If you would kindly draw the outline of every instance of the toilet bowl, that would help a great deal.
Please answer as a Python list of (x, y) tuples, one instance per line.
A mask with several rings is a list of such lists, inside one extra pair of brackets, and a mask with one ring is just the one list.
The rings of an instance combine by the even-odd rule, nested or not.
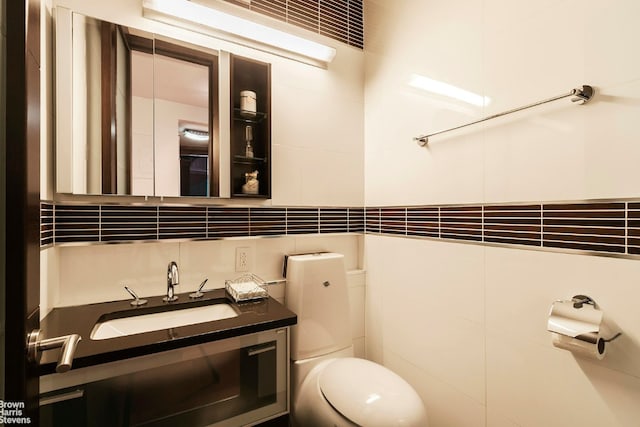
[(427, 427), (427, 416), (423, 403), (414, 389), (402, 378), (383, 366), (367, 360), (353, 357), (346, 276), (343, 255), (334, 253), (289, 256), (286, 262), (286, 305), (298, 315), (298, 324), (292, 328), (291, 341), (291, 404), (293, 425), (299, 427), (351, 426), (372, 427)]

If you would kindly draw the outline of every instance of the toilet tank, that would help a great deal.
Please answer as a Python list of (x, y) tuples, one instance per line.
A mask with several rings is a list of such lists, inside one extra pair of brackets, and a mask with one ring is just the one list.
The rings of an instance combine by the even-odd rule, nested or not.
[(291, 359), (298, 360), (320, 356), (348, 347), (352, 344), (349, 309), (347, 281), (343, 255), (335, 253), (322, 253), (318, 254), (288, 256), (286, 274), (286, 288), (285, 297), (287, 307), (298, 315), (298, 324), (292, 327), (291, 342)]

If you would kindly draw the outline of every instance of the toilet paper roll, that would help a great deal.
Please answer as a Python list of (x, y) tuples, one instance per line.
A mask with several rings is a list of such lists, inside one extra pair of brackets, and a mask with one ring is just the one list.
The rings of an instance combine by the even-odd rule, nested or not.
[(594, 337), (589, 337), (586, 341), (578, 337), (574, 338), (556, 333), (552, 333), (552, 344), (556, 347), (571, 351), (573, 354), (593, 359), (602, 360), (606, 353), (606, 343), (604, 339), (598, 336)]

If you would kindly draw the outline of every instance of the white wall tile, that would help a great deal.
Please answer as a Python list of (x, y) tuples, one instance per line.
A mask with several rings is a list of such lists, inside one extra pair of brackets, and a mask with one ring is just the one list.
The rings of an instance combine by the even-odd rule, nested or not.
[(366, 358), (366, 352), (365, 337), (361, 337), (353, 339), (354, 357), (361, 358)]
[[(486, 161), (486, 201), (532, 200), (570, 200), (574, 199), (636, 196), (634, 185), (636, 169), (629, 165), (637, 155), (636, 144), (629, 144), (629, 139), (637, 139), (638, 131), (630, 117), (638, 112), (638, 84), (634, 83), (640, 75), (640, 61), (627, 54), (625, 41), (638, 36), (638, 30), (632, 17), (640, 17), (638, 2), (620, 1), (614, 9), (596, 2), (566, 1), (553, 6), (554, 12), (535, 6), (526, 6), (532, 13), (520, 14), (517, 20), (509, 19), (513, 11), (500, 0), (486, 2), (485, 54), (486, 94), (495, 99), (488, 109), (489, 114), (557, 95), (584, 84), (596, 86), (596, 94), (592, 102), (579, 108), (564, 100), (491, 122), (486, 133), (478, 129), (487, 144)], [(567, 21), (575, 12), (575, 7), (582, 8), (580, 30), (565, 31)]]
[(637, 403), (640, 392), (640, 379), (612, 371), (596, 363), (576, 360), (571, 354), (535, 344), (515, 342), (501, 334), (487, 333), (487, 406), (495, 406), (520, 426), (543, 426), (557, 427), (571, 425), (598, 426), (635, 426), (640, 413)]
[(60, 275), (59, 270), (59, 260), (58, 256), (59, 248), (52, 247), (40, 252), (40, 280), (41, 284), (40, 301), (40, 318), (42, 319), (58, 304), (59, 298), (59, 291), (60, 287), (59, 282)]
[[(279, 144), (274, 145), (273, 205), (306, 206), (362, 206), (364, 186), (363, 180), (364, 174), (362, 151), (353, 151), (345, 152), (325, 149), (323, 144), (319, 143), (313, 148), (306, 147), (302, 148)], [(335, 130), (341, 128), (331, 125), (331, 129)]]
[(640, 105), (640, 84), (635, 81), (610, 87), (599, 87), (591, 103), (578, 107), (572, 105), (567, 101), (540, 108), (530, 112), (524, 117), (515, 117), (486, 126), (483, 135), (486, 147), (485, 168), (485, 196), (487, 202), (553, 200), (573, 200), (624, 197), (635, 197), (638, 169), (633, 165), (640, 154), (638, 146), (631, 141), (637, 140), (640, 133), (633, 124)]
[(393, 352), (393, 349), (387, 349), (384, 358), (385, 365), (402, 377), (416, 390), (424, 402), (428, 417), (429, 427), (485, 427), (485, 406), (479, 403), (448, 384), (432, 376), (408, 362)]
[(166, 274), (168, 262), (179, 259), (179, 245), (175, 243), (149, 244), (101, 245), (58, 248), (59, 264), (59, 291), (58, 306), (65, 306), (126, 299), (130, 297), (122, 287), (126, 285), (132, 288), (140, 297), (166, 294)]
[(253, 271), (256, 260), (256, 239), (233, 239), (231, 240), (224, 240), (180, 243), (180, 259), (179, 264), (182, 283), (190, 283), (197, 287), (204, 278), (209, 279), (204, 289), (211, 289), (224, 288), (224, 281), (240, 276), (243, 272), (235, 272), (236, 248), (247, 248), (249, 252), (249, 271)]
[[(640, 80), (636, 79), (627, 83), (598, 86), (594, 102), (585, 113), (583, 124), (585, 131), (584, 163), (585, 189), (585, 198), (634, 197), (638, 195), (637, 183), (640, 178), (637, 161), (640, 157), (640, 147), (635, 143), (640, 137), (640, 131), (635, 123), (640, 109)], [(640, 76), (640, 69), (635, 75)]]
[(477, 245), (468, 245), (438, 241), (381, 236), (367, 236), (366, 245), (367, 259), (366, 268), (368, 285), (384, 287), (384, 296), (387, 301), (394, 304), (401, 311), (401, 304), (419, 305), (421, 314), (427, 311), (434, 312), (438, 316), (456, 317), (468, 322), (483, 325), (485, 316), (483, 304), (484, 294), (482, 279), (484, 272), (484, 247)]
[(446, 383), (480, 403), (484, 403), (484, 316), (482, 279), (484, 271), (482, 246), (452, 244), (423, 240), (389, 237), (367, 236), (367, 291), (374, 289), (382, 294), (382, 322), (374, 327), (381, 327), (384, 352), (390, 350), (430, 375)]
[[(290, 75), (290, 70), (282, 69), (282, 76), (274, 76), (273, 96), (281, 102), (272, 102), (273, 116), (273, 139), (279, 144), (302, 148), (320, 148), (341, 152), (354, 152), (362, 154), (363, 132), (362, 120), (363, 108), (362, 89), (357, 81), (352, 82), (355, 86), (347, 89), (346, 85), (334, 81), (331, 77), (336, 73), (329, 73), (325, 70), (319, 70), (303, 79)], [(325, 108), (329, 104), (335, 105), (340, 104), (337, 108)], [(346, 89), (342, 92), (332, 84)]]
[(521, 427), (521, 425), (510, 419), (506, 416), (502, 414), (502, 407), (495, 405), (487, 407), (486, 424), (487, 426), (496, 427)]
[(286, 300), (285, 296), (286, 292), (286, 282), (280, 282), (278, 283), (269, 285), (267, 290), (270, 296), (275, 299), (279, 302), (284, 305), (286, 304)]
[(366, 270), (351, 270), (347, 272), (347, 279), (349, 287), (356, 287), (365, 286), (366, 282)]
[(272, 146), (273, 157), (272, 162), (272, 190), (279, 189), (273, 192), (272, 199), (272, 203), (277, 206), (297, 206), (301, 204), (303, 187), (301, 178), (304, 172), (303, 166), (303, 157), (306, 150), (299, 148), (286, 146), (275, 143)]
[(326, 252), (334, 252), (343, 254), (345, 256), (344, 260), (346, 271), (358, 269), (361, 267), (358, 263), (359, 257), (358, 255), (359, 241), (362, 237), (357, 235), (341, 235), (313, 236), (303, 235), (295, 237), (296, 246), (295, 247), (295, 253)]
[(482, 201), (483, 189), (482, 184), (483, 148), (476, 134), (459, 133), (453, 136), (434, 137), (428, 149), (419, 147), (412, 139), (416, 136), (437, 131), (482, 117), (483, 111), (463, 102), (410, 87), (407, 83), (413, 74), (425, 76), (482, 95), (482, 75), (468, 70), (479, 70), (482, 65), (482, 41), (478, 36), (482, 28), (482, 1), (434, 1), (429, 3), (414, 1), (403, 3), (403, 7), (380, 1), (368, 1), (365, 5), (365, 32), (367, 36), (365, 107), (365, 199), (367, 205), (400, 204), (455, 203), (471, 200)]
[(366, 206), (391, 205), (451, 204), (481, 202), (483, 198), (483, 180), (482, 173), (484, 153), (483, 145), (478, 141), (477, 136), (457, 136), (453, 142), (445, 136), (438, 140), (434, 137), (428, 148), (419, 147), (412, 138), (438, 128), (425, 128), (415, 132), (404, 132), (386, 140), (395, 142), (392, 147), (383, 149), (367, 149), (365, 156), (366, 172), (366, 183), (365, 188)]
[[(585, 71), (585, 81), (592, 81), (601, 86), (609, 86), (638, 79), (640, 72), (640, 64), (636, 57), (629, 55), (629, 40), (633, 40), (638, 37), (638, 29), (635, 23), (640, 17), (640, 4), (633, 0), (617, 0), (615, 9), (597, 1), (589, 2), (588, 7), (578, 0), (567, 1), (567, 7), (575, 11), (575, 7), (583, 7), (582, 20), (584, 26), (581, 35), (584, 41), (584, 50), (583, 54)], [(589, 25), (596, 30), (588, 30)]]
[[(514, 19), (513, 6), (505, 6), (501, 0), (488, 0), (485, 7), (485, 24), (482, 29), (484, 64), (484, 88), (492, 100), (486, 111), (490, 114), (523, 105), (568, 91), (575, 85), (589, 83), (583, 81), (584, 75), (585, 57), (588, 48), (584, 43), (584, 26), (574, 31), (566, 31), (566, 25), (575, 13), (575, 3), (569, 2), (556, 3), (546, 8), (536, 6), (522, 6), (530, 12), (516, 11), (518, 19)], [(553, 13), (548, 12), (552, 6)]]
[(365, 325), (364, 321), (365, 303), (365, 289), (362, 285), (358, 287), (350, 287), (348, 290), (350, 310), (350, 320), (352, 335), (353, 338), (365, 337)]
[[(640, 266), (635, 260), (496, 248), (486, 248), (487, 357), (487, 405), (521, 426), (603, 425), (628, 426), (635, 425), (640, 412), (632, 403), (640, 391), (640, 364), (637, 360), (639, 331), (637, 311), (628, 296), (637, 293), (635, 285)], [(549, 308), (555, 299), (569, 299), (576, 294), (587, 294), (595, 299), (611, 326), (623, 331), (623, 336), (608, 345), (607, 354), (603, 361), (595, 361), (573, 356), (570, 352), (552, 347), (549, 334), (546, 330)], [(531, 405), (532, 400), (546, 411), (534, 410)], [(574, 411), (581, 411), (580, 415), (571, 416)]]
[(363, 199), (364, 183), (363, 179), (364, 175), (362, 152), (344, 152), (328, 150), (321, 148), (300, 150), (302, 175), (296, 178), (300, 180), (300, 204), (315, 206), (361, 206)]
[(355, 50), (342, 48), (327, 71), (295, 64), (277, 63), (272, 68), (272, 139), (274, 146), (273, 167), (274, 171), (273, 192), (274, 203), (294, 205), (348, 205), (362, 205), (364, 187), (363, 126), (363, 55)]
[(551, 348), (550, 335), (546, 329), (549, 310), (553, 301), (568, 299), (575, 295), (585, 294), (592, 297), (604, 313), (605, 325), (611, 334), (619, 331), (623, 331), (623, 336), (608, 344), (606, 357), (599, 365), (640, 378), (640, 362), (634, 355), (640, 351), (640, 325), (633, 295), (637, 294), (637, 279), (640, 275), (640, 263), (636, 260), (534, 251), (493, 248), (486, 248), (486, 313), (487, 329), (508, 336), (514, 341), (522, 341)]
[(283, 277), (283, 270), (284, 256), (295, 252), (296, 244), (296, 238), (290, 237), (285, 237), (256, 239), (255, 243), (256, 247), (255, 260), (255, 272), (266, 280), (275, 280)]

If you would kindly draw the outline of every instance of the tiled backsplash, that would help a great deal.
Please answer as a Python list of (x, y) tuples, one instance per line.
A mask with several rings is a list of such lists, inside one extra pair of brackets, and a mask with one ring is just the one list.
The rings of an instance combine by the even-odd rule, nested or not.
[(640, 255), (640, 202), (611, 201), (603, 202), (550, 203), (501, 205), (375, 207), (360, 208), (356, 207), (254, 207), (94, 205), (54, 204), (46, 201), (41, 204), (41, 246), (73, 243), (151, 241), (174, 239), (216, 239), (232, 237), (273, 236), (304, 234), (364, 232), (378, 234), (445, 239), (557, 249), (582, 250), (612, 254)]
[(53, 244), (148, 241), (175, 239), (216, 239), (232, 237), (273, 236), (300, 234), (364, 232), (364, 210), (360, 208), (295, 208), (192, 206), (90, 205), (61, 204), (41, 202), (41, 246), (48, 246)]
[(366, 208), (366, 232), (371, 233), (472, 241), (479, 242), (591, 251), (618, 254), (640, 254), (640, 203), (635, 202), (613, 201), (592, 203), (555, 203), (516, 205), (492, 205), (401, 207)]

